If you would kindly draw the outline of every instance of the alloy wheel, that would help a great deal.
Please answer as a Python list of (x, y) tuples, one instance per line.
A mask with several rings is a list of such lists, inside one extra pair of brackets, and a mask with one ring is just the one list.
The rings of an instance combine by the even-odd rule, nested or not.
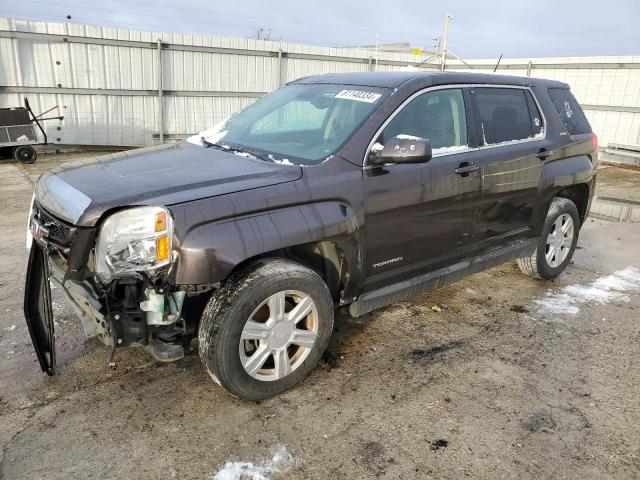
[(288, 290), (275, 293), (262, 302), (250, 315), (241, 333), (239, 348), (240, 360), (246, 372), (254, 378), (264, 381), (273, 381), (282, 379), (297, 369), (309, 355), (318, 337), (318, 314), (316, 305), (311, 297), (299, 291)]
[(574, 223), (572, 217), (566, 213), (562, 213), (555, 221), (547, 237), (546, 242), (545, 256), (547, 264), (553, 268), (560, 266), (565, 260), (569, 254), (573, 243), (575, 232)]

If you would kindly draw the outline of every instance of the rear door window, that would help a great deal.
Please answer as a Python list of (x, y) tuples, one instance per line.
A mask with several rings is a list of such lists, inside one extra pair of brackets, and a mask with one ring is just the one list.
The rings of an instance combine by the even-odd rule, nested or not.
[(548, 93), (563, 123), (567, 129), (570, 135), (575, 135), (589, 133), (591, 132), (591, 128), (579, 104), (569, 89), (559, 88), (549, 88)]
[(534, 134), (532, 117), (524, 90), (517, 88), (482, 88), (473, 89), (481, 118), (485, 144), (489, 145), (532, 138)]

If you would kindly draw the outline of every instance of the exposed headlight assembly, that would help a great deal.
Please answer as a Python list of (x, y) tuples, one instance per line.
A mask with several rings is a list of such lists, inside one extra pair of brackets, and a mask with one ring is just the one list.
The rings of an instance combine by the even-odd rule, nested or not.
[(116, 276), (138, 272), (152, 272), (170, 263), (173, 231), (173, 220), (168, 210), (163, 207), (135, 207), (114, 213), (106, 219), (100, 229), (95, 251), (95, 258), (96, 272), (102, 280), (107, 281)]

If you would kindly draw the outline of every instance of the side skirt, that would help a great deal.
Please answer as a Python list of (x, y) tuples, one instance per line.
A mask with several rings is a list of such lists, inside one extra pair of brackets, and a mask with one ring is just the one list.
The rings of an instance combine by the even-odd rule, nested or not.
[(386, 306), (407, 300), (446, 284), (454, 282), (467, 276), (493, 267), (514, 259), (532, 254), (536, 247), (538, 238), (529, 239), (516, 241), (505, 246), (494, 248), (479, 255), (465, 260), (452, 265), (365, 293), (349, 306), (349, 312), (354, 318)]

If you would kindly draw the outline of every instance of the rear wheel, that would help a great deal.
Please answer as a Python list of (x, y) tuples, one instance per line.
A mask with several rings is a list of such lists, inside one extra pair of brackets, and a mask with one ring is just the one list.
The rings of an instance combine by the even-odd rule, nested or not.
[(333, 304), (329, 290), (321, 277), (311, 270), (297, 263), (279, 259), (260, 260), (233, 274), (211, 298), (204, 312), (199, 332), (199, 348), (201, 358), (211, 376), (231, 394), (246, 400), (259, 400), (276, 395), (292, 387), (303, 379), (317, 364), (328, 343), (333, 326)]
[(545, 222), (544, 228), (535, 251), (531, 256), (518, 259), (518, 264), (522, 272), (535, 278), (546, 279), (555, 278), (562, 273), (571, 260), (577, 244), (580, 223), (578, 211), (575, 205), (572, 201), (565, 198), (555, 197), (551, 204)]
[(37, 157), (37, 153), (33, 147), (29, 145), (19, 146), (14, 149), (14, 155), (15, 159), (25, 164), (31, 164), (35, 162)]

